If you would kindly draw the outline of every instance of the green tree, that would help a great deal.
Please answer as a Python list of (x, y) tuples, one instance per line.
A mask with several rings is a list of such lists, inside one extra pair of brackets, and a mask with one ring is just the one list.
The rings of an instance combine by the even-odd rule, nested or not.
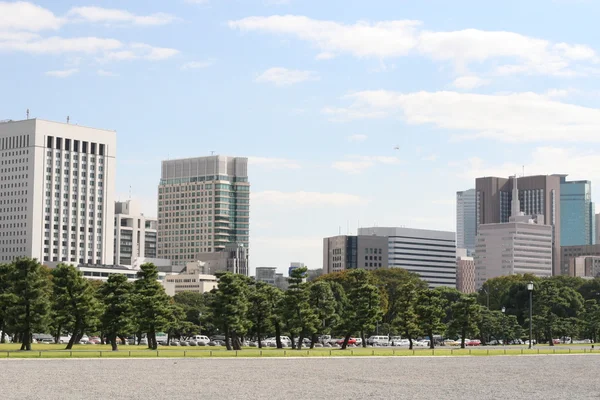
[(14, 264), (0, 264), (0, 343), (5, 343), (7, 330), (8, 308), (10, 304), (10, 299), (9, 293), (11, 292), (12, 286), (11, 288), (12, 283), (10, 277), (12, 272), (14, 268)]
[(458, 301), (452, 306), (453, 315), (453, 319), (450, 323), (449, 330), (454, 335), (459, 334), (461, 338), (461, 348), (465, 348), (465, 340), (467, 335), (474, 336), (478, 335), (479, 331), (478, 326), (481, 320), (481, 307), (477, 302), (476, 295), (462, 295)]
[(133, 285), (127, 281), (127, 276), (120, 274), (114, 274), (109, 276), (107, 282), (101, 287), (100, 292), (104, 307), (101, 319), (102, 327), (111, 344), (113, 352), (118, 350), (117, 342), (117, 338), (133, 330), (132, 318), (133, 316)]
[[(284, 319), (292, 341), (292, 347), (301, 350), (303, 339), (316, 332), (319, 322), (318, 316), (314, 309), (310, 306), (309, 297), (308, 284), (304, 282), (307, 267), (293, 269), (288, 280), (289, 286), (284, 295)], [(296, 347), (295, 339), (296, 335), (300, 336)]]
[(208, 316), (207, 312), (206, 299), (205, 294), (196, 292), (184, 291), (176, 294), (173, 298), (175, 304), (181, 306), (185, 314), (185, 320), (192, 323), (202, 328), (203, 322)]
[(52, 270), (53, 282), (53, 310), (55, 316), (60, 323), (58, 326), (58, 334), (63, 328), (72, 333), (69, 341), (65, 350), (71, 350), (74, 344), (85, 332), (89, 327), (94, 326), (97, 322), (99, 306), (94, 291), (89, 281), (83, 277), (83, 274), (74, 267), (69, 265), (59, 264), (56, 268)]
[(600, 305), (597, 301), (593, 300), (585, 300), (584, 311), (582, 317), (583, 332), (587, 335), (588, 338), (592, 340), (592, 343), (597, 343), (599, 338), (600, 326)]
[(423, 288), (415, 282), (411, 280), (405, 282), (399, 289), (397, 298), (391, 306), (394, 308), (394, 314), (395, 316), (392, 324), (403, 336), (409, 340), (409, 349), (413, 350), (413, 340), (420, 334), (420, 330), (418, 322), (418, 316), (415, 309), (419, 293)]
[(44, 331), (47, 326), (47, 319), (50, 301), (50, 283), (47, 270), (36, 260), (28, 258), (19, 258), (13, 262), (14, 266), (9, 273), (10, 291), (6, 296), (7, 306), (7, 319), (14, 332), (18, 334), (22, 343), (21, 350), (31, 350), (32, 333), (36, 331)]
[(159, 347), (156, 339), (156, 333), (164, 330), (172, 317), (170, 308), (171, 300), (158, 280), (158, 271), (155, 265), (151, 263), (146, 263), (141, 266), (137, 274), (137, 279), (134, 284), (134, 292), (133, 301), (135, 313), (135, 320), (140, 331), (146, 332), (148, 341), (148, 348), (155, 350)]
[(227, 350), (241, 350), (241, 343), (240, 338), (247, 332), (251, 325), (251, 321), (248, 317), (249, 303), (248, 296), (250, 279), (244, 276), (227, 272), (218, 274), (218, 286), (215, 290), (211, 306), (215, 324), (220, 326), (225, 335)]
[(427, 289), (420, 291), (417, 296), (417, 302), (415, 306), (415, 312), (417, 316), (417, 320), (420, 330), (428, 335), (430, 340), (430, 348), (434, 349), (435, 346), (434, 335), (439, 333), (443, 333), (445, 329), (445, 324), (443, 323), (443, 319), (446, 315), (444, 307), (444, 300), (439, 291)]
[(272, 320), (272, 314), (274, 310), (274, 305), (271, 303), (274, 298), (273, 291), (278, 290), (274, 287), (264, 282), (257, 282), (250, 287), (249, 298), (250, 305), (249, 310), (249, 316), (253, 325), (253, 330), (256, 335), (259, 348), (262, 348), (262, 340), (264, 332), (270, 327), (270, 323)]
[[(333, 293), (331, 283), (326, 281), (320, 280), (309, 285), (309, 303), (317, 315), (317, 317), (320, 322), (320, 328), (321, 334), (326, 334), (330, 333), (332, 327), (336, 325), (337, 314), (336, 313), (336, 300)], [(311, 350), (317, 341), (317, 331), (315, 331), (312, 336), (311, 341)]]

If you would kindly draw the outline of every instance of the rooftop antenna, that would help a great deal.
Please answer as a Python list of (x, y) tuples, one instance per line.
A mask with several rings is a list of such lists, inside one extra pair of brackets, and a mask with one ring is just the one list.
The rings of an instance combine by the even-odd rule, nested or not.
[(67, 124), (71, 123), (70, 122), (70, 118), (68, 115), (66, 119)]
[(27, 120), (28, 120), (30, 115), (30, 111), (28, 108), (26, 111), (26, 116)]
[(214, 155), (215, 151), (211, 151), (211, 155)]
[(339, 226), (338, 234), (341, 235), (341, 226)]
[(347, 235), (350, 235), (349, 220), (347, 220)]
[(129, 200), (131, 200), (132, 194), (132, 187), (130, 184), (129, 191)]
[(523, 175), (521, 176), (525, 177), (525, 167), (523, 164), (522, 169), (522, 173)]

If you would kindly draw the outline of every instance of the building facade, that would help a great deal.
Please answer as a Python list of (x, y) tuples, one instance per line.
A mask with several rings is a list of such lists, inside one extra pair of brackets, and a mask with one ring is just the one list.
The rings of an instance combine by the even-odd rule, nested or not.
[(600, 256), (600, 243), (592, 245), (576, 246), (561, 246), (561, 273), (564, 275), (569, 275), (573, 276), (572, 268), (574, 268), (573, 260), (578, 257), (585, 256)]
[(291, 261), (290, 266), (288, 269), (288, 276), (291, 276), (291, 274), (294, 269), (303, 268), (305, 267), (305, 264), (302, 262), (292, 262)]
[(460, 248), (467, 249), (467, 253), (471, 255), (475, 248), (476, 226), (476, 189), (468, 189), (470, 190), (456, 192), (456, 206), (457, 230), (456, 235), (457, 247)]
[(202, 270), (198, 268), (198, 264), (193, 262), (187, 264), (186, 269), (179, 274), (167, 275), (164, 279), (164, 284), (165, 291), (169, 296), (173, 296), (179, 293), (184, 292), (207, 293), (218, 286), (217, 276), (204, 274)]
[(455, 232), (389, 227), (375, 227), (371, 228), (359, 228), (358, 235), (364, 235), (388, 238), (388, 261), (389, 267), (402, 268), (417, 274), (433, 288), (441, 286), (456, 287), (456, 236)]
[[(561, 217), (560, 197), (561, 193), (561, 175), (542, 175), (518, 178), (519, 192), (518, 190), (519, 210), (526, 215), (541, 215), (544, 219), (544, 223), (552, 227), (553, 241), (553, 275), (560, 275)], [(494, 177), (476, 178), (476, 218), (477, 234), (482, 225), (504, 223), (509, 222), (512, 210), (511, 206), (513, 198), (513, 179)]]
[(586, 278), (600, 278), (600, 256), (579, 256), (571, 259), (570, 264), (570, 276)]
[(275, 285), (276, 281), (276, 273), (277, 267), (256, 267), (255, 276), (255, 280), (258, 282), (263, 282), (267, 283), (271, 285)]
[(115, 265), (132, 266), (136, 264), (136, 260), (147, 258), (148, 259), (157, 259), (157, 219), (145, 216), (141, 213), (139, 204), (131, 199), (123, 202), (115, 202), (115, 226), (114, 230), (115, 244), (114, 246), (115, 250), (114, 261)]
[(34, 258), (48, 265), (66, 262), (81, 264), (109, 264), (113, 262), (114, 246), (114, 194), (116, 151), (116, 132), (36, 119), (0, 122), (0, 262), (9, 262), (15, 258), (24, 256)]
[(591, 181), (566, 181), (566, 176), (561, 176), (560, 195), (561, 229), (561, 246), (588, 245), (596, 244), (596, 225), (595, 206), (592, 200), (591, 185)]
[(472, 293), (476, 292), (475, 273), (475, 265), (474, 258), (469, 256), (458, 256), (456, 263), (456, 287), (460, 292), (465, 293)]
[(227, 243), (224, 247), (222, 251), (201, 253), (197, 254), (194, 258), (196, 262), (202, 263), (207, 274), (214, 274), (218, 272), (229, 272), (249, 276), (248, 249), (244, 245), (236, 243)]
[(198, 253), (212, 253), (223, 252), (227, 244), (236, 243), (244, 246), (247, 252), (249, 241), (249, 206), (250, 186), (248, 182), (247, 158), (216, 156), (163, 161), (160, 184), (158, 190), (158, 257), (171, 259), (174, 265), (184, 265), (188, 262), (193, 261)]
[(388, 243), (387, 238), (374, 236), (367, 236), (359, 234), (358, 236), (342, 235), (323, 239), (323, 272), (326, 274), (351, 269), (363, 269), (372, 270), (380, 268), (384, 268), (388, 266)]

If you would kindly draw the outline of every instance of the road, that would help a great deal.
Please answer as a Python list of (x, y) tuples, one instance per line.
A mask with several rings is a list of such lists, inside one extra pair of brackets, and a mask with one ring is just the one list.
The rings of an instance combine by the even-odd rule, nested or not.
[(402, 399), (528, 399), (600, 399), (600, 355), (548, 355), (544, 356), (444, 357), (372, 357), (298, 359), (124, 359), (0, 360), (1, 396), (2, 400), (23, 399), (240, 399)]

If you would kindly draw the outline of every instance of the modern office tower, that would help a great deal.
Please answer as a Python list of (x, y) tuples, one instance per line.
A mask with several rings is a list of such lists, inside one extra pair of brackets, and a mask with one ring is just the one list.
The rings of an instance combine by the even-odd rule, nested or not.
[(139, 204), (133, 200), (121, 201), (115, 202), (115, 246), (114, 265), (132, 266), (136, 264), (136, 260), (143, 259), (157, 259), (157, 219), (145, 216), (141, 213)]
[(38, 119), (0, 122), (0, 262), (7, 262), (22, 256), (35, 258), (49, 266), (62, 262), (81, 264), (112, 264), (113, 260), (115, 159), (116, 155), (116, 132)]
[(517, 180), (515, 176), (510, 183), (513, 189), (511, 213), (508, 222), (483, 224), (479, 226), (475, 254), (476, 289), (480, 288), (486, 280), (501, 276), (520, 274), (532, 274), (539, 277), (548, 277), (553, 275), (553, 257), (552, 226), (544, 224), (544, 215), (526, 215), (521, 211), (522, 207), (519, 200), (518, 186), (522, 179)]
[(237, 243), (227, 243), (222, 251), (201, 253), (197, 254), (194, 258), (195, 262), (198, 262), (203, 265), (203, 269), (206, 274), (214, 274), (218, 272), (229, 272), (249, 276), (248, 249), (244, 245)]
[(596, 243), (596, 220), (594, 203), (592, 202), (591, 185), (591, 181), (566, 181), (566, 175), (561, 176), (560, 193), (561, 229), (561, 246), (590, 245)]
[(276, 272), (277, 268), (275, 267), (257, 267), (256, 270), (255, 276), (255, 280), (258, 282), (264, 282), (273, 285), (275, 285), (276, 279)]
[(388, 251), (389, 267), (402, 268), (417, 274), (432, 287), (446, 286), (451, 287), (456, 287), (456, 236), (455, 232), (389, 227), (375, 227), (371, 228), (359, 228), (358, 233), (362, 235), (388, 238)]
[(235, 243), (243, 246), (246, 253), (249, 241), (249, 204), (250, 186), (248, 182), (247, 158), (216, 156), (193, 158), (163, 161), (161, 177), (158, 192), (158, 257), (171, 259), (174, 265), (184, 266), (187, 262), (196, 261), (195, 256), (200, 253), (212, 253), (223, 252), (228, 244)]
[(474, 258), (467, 255), (468, 253), (467, 249), (457, 248), (456, 251), (456, 283), (456, 289), (463, 293), (472, 293), (476, 291), (475, 278), (475, 265)]
[(595, 242), (593, 243), (597, 244), (600, 243), (600, 213), (599, 213), (595, 215), (595, 231), (596, 229), (595, 236)]
[(384, 268), (388, 266), (388, 242), (387, 238), (374, 236), (365, 236), (360, 234), (356, 236), (342, 235), (323, 239), (323, 273), (326, 274), (351, 269), (363, 269), (372, 270), (380, 268)]
[(456, 195), (456, 206), (457, 230), (456, 234), (457, 246), (459, 248), (467, 249), (467, 255), (471, 255), (475, 248), (476, 226), (476, 189), (470, 189), (465, 191), (458, 191)]
[(573, 263), (575, 258), (583, 256), (600, 256), (600, 243), (592, 245), (576, 246), (561, 246), (561, 273), (564, 275), (569, 275), (573, 276), (572, 272), (574, 265)]
[[(552, 225), (553, 243), (553, 275), (560, 275), (561, 217), (560, 197), (561, 191), (561, 175), (542, 175), (540, 176), (531, 176), (519, 178), (519, 197), (520, 211), (527, 215), (543, 215), (545, 224)], [(508, 222), (511, 215), (512, 187), (512, 179), (493, 177), (476, 178), (476, 218), (477, 234), (483, 224), (495, 224)]]

